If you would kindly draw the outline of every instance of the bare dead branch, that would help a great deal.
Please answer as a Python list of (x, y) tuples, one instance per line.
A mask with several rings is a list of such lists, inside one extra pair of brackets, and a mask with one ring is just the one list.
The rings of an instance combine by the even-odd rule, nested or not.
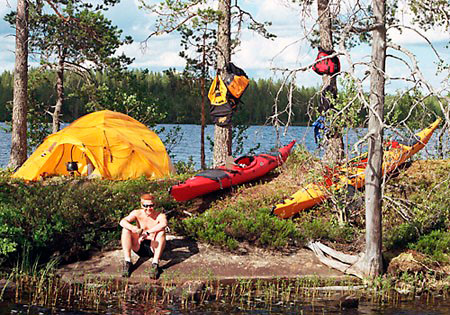
[[(426, 87), (431, 94), (438, 96), (438, 101), (446, 120), (450, 122), (450, 115), (448, 105), (450, 102), (450, 97), (446, 94), (438, 92), (424, 77), (418, 65), (417, 59), (412, 52), (405, 48), (397, 44), (393, 43), (388, 43), (388, 47), (400, 51), (406, 55), (411, 60), (412, 64), (413, 72), (418, 78), (417, 80)], [(448, 91), (448, 86), (444, 87), (442, 91)], [(445, 105), (442, 100), (443, 99), (445, 100)], [(448, 75), (447, 78), (448, 80)], [(447, 104), (447, 109), (446, 107)]]
[(345, 273), (354, 275), (360, 278), (364, 277), (363, 273), (357, 268), (357, 264), (362, 258), (361, 254), (356, 256), (344, 254), (336, 251), (324, 245), (319, 242), (308, 242), (307, 247), (311, 249), (319, 260), (324, 264)]
[(396, 206), (397, 207), (393, 207), (395, 210), (405, 221), (410, 222), (411, 220), (411, 215), (408, 211), (409, 209), (401, 203), (396, 200), (395, 199), (385, 195), (383, 195), (383, 199), (385, 199), (387, 200)]
[(147, 38), (142, 42), (146, 43), (151, 37), (160, 35), (167, 34), (171, 33), (175, 31), (181, 26), (183, 25), (191, 19), (198, 15), (196, 14), (190, 14), (184, 19), (180, 22), (174, 26), (170, 28), (152, 32), (151, 34), (147, 36)]
[(445, 61), (442, 59), (437, 51), (434, 46), (428, 38), (416, 29), (405, 25), (395, 24), (396, 25), (392, 25), (387, 29), (396, 28), (401, 28), (408, 29), (415, 32), (425, 40), (431, 48), (437, 57), (440, 61), (441, 62)]
[(368, 25), (368, 26), (364, 28), (353, 26), (351, 27), (350, 31), (356, 33), (363, 33), (373, 31), (379, 28), (385, 26), (377, 22), (377, 24)]

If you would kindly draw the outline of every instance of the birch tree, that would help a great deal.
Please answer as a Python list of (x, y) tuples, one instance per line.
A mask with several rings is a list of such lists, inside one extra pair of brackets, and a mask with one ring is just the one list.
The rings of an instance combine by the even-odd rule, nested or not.
[(216, 12), (212, 10), (208, 12), (206, 11), (202, 18), (194, 18), (191, 28), (184, 24), (177, 29), (182, 34), (181, 45), (185, 49), (178, 54), (186, 60), (186, 64), (184, 74), (188, 77), (195, 80), (200, 80), (201, 98), (201, 102), (200, 106), (201, 110), (200, 155), (200, 164), (202, 169), (206, 169), (205, 137), (206, 119), (207, 89), (206, 83), (209, 78), (210, 69), (216, 65), (216, 57), (215, 53), (216, 35), (217, 31), (215, 21), (217, 21)]

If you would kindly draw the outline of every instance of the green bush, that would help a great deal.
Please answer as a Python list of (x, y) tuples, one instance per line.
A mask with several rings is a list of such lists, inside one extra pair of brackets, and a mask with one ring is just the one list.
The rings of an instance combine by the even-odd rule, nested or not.
[[(450, 232), (445, 231), (445, 232), (440, 229), (430, 231), (426, 228), (425, 230), (428, 234), (423, 235), (421, 232), (425, 229), (416, 222), (411, 223), (403, 223), (387, 232), (387, 234), (384, 240), (384, 244), (387, 250), (394, 250), (410, 248), (431, 256), (435, 260), (439, 262), (448, 263), (449, 259), (448, 255), (450, 246)], [(441, 226), (442, 222), (435, 222), (434, 226)]]
[(317, 218), (319, 219), (306, 220), (299, 222), (299, 226), (300, 232), (307, 240), (325, 240), (334, 241), (342, 243), (346, 243), (350, 242), (354, 239), (355, 235), (354, 229), (347, 225), (340, 226), (333, 220), (328, 220), (324, 218)]
[(173, 225), (175, 230), (190, 237), (232, 250), (236, 249), (241, 241), (247, 241), (255, 245), (279, 249), (293, 242), (303, 240), (295, 225), (291, 220), (282, 220), (270, 213), (270, 209), (266, 208), (259, 208), (253, 211), (244, 211), (245, 208), (235, 207), (230, 206), (223, 209), (211, 209), (196, 217), (186, 219), (178, 223)]
[(404, 223), (397, 226), (386, 232), (386, 236), (384, 238), (384, 243), (387, 250), (406, 249), (409, 243), (414, 242), (420, 237), (420, 230), (418, 224), (414, 223)]
[(192, 174), (194, 173), (196, 169), (195, 167), (195, 163), (192, 156), (190, 156), (188, 160), (189, 161), (178, 161), (174, 163), (174, 166), (178, 174)]
[(0, 178), (0, 260), (14, 262), (18, 256), (25, 248), (29, 248), (31, 256), (39, 256), (44, 260), (55, 255), (60, 256), (64, 262), (86, 258), (91, 250), (100, 249), (112, 243), (116, 244), (120, 237), (120, 228), (118, 223), (121, 218), (139, 206), (139, 195), (145, 192), (150, 192), (154, 194), (164, 209), (169, 210), (175, 208), (176, 204), (168, 195), (167, 190), (173, 181), (169, 180), (149, 181), (144, 178), (126, 181), (112, 181), (77, 179), (53, 178), (44, 184), (40, 182), (27, 184), (18, 180), (11, 181), (7, 176)]
[(439, 230), (435, 230), (430, 233), (419, 238), (415, 244), (410, 244), (409, 247), (410, 248), (431, 256), (435, 260), (439, 262), (445, 263), (449, 263), (450, 243), (450, 232), (446, 231)]

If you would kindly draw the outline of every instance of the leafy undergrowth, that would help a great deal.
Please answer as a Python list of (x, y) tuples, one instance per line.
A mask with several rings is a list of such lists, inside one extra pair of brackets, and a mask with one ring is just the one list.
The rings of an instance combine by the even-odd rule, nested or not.
[(132, 210), (139, 207), (139, 196), (143, 193), (151, 193), (155, 195), (158, 201), (158, 206), (170, 212), (180, 207), (168, 194), (168, 188), (184, 177), (177, 177), (161, 180), (149, 180), (142, 178), (134, 180), (120, 181), (76, 179), (68, 177), (51, 177), (42, 182), (26, 183), (20, 180), (11, 180), (9, 172), (0, 172), (0, 263), (11, 264), (26, 250), (32, 256), (39, 256), (44, 261), (53, 256), (57, 256), (65, 262), (87, 258), (91, 251), (106, 248), (110, 246), (116, 246), (120, 236), (119, 220)]

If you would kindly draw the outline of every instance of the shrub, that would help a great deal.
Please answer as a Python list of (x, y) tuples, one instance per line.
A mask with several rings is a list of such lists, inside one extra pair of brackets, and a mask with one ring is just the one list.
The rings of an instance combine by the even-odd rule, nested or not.
[(439, 262), (446, 263), (450, 261), (448, 255), (450, 251), (450, 232), (446, 231), (439, 230), (435, 230), (430, 233), (419, 238), (415, 244), (409, 244), (409, 248), (410, 248), (431, 256), (435, 260)]
[(273, 248), (277, 248), (284, 247), (294, 241), (300, 241), (301, 237), (294, 223), (290, 220), (282, 220), (271, 214), (269, 208), (259, 208), (249, 212), (237, 207), (229, 207), (222, 209), (211, 209), (196, 217), (186, 219), (178, 223), (173, 225), (175, 230), (196, 239), (232, 250), (236, 249), (239, 243), (243, 241), (247, 241), (255, 245)]
[(139, 195), (145, 192), (153, 192), (164, 209), (169, 210), (174, 209), (177, 203), (168, 197), (167, 188), (172, 184), (172, 180), (156, 180), (150, 181), (143, 178), (125, 181), (116, 181), (54, 178), (44, 183), (39, 182), (26, 184), (22, 181), (5, 178), (0, 178), (0, 257), (5, 261), (14, 261), (25, 248), (29, 248), (31, 258), (39, 255), (44, 261), (53, 255), (60, 255), (63, 261), (70, 261), (86, 258), (90, 251), (102, 248), (119, 240), (120, 230), (118, 223), (120, 218), (139, 206)]
[(300, 232), (307, 240), (323, 240), (334, 241), (342, 243), (346, 243), (350, 242), (354, 239), (355, 235), (354, 229), (347, 225), (342, 225), (337, 224), (334, 220), (328, 220), (324, 218), (319, 218), (317, 219), (307, 220), (299, 222), (299, 226)]
[(178, 161), (174, 163), (174, 166), (178, 174), (193, 174), (195, 171), (196, 170), (195, 163), (192, 156), (190, 156), (187, 162), (183, 161)]
[(386, 232), (386, 236), (385, 237), (384, 242), (386, 249), (390, 250), (401, 249), (407, 248), (408, 244), (417, 240), (420, 236), (420, 231), (418, 225), (413, 223), (404, 223), (397, 226)]

